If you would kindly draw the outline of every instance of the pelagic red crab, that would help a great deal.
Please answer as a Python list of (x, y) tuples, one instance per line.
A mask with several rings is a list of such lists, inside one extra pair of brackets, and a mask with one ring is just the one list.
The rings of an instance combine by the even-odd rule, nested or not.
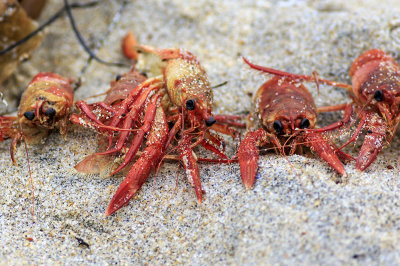
[(376, 158), (379, 153), (385, 145), (390, 144), (400, 122), (400, 66), (390, 55), (380, 50), (374, 49), (365, 52), (354, 61), (349, 72), (352, 82), (352, 86), (341, 86), (348, 89), (349, 96), (354, 100), (346, 107), (343, 120), (326, 128), (329, 129), (339, 128), (351, 121), (352, 113), (355, 112), (359, 121), (357, 127), (349, 141), (342, 146), (343, 147), (355, 141), (364, 129), (366, 133), (363, 144), (356, 160), (356, 168), (362, 171), (366, 169)]
[[(240, 167), (242, 181), (246, 188), (251, 188), (254, 184), (258, 166), (259, 151), (257, 146), (262, 147), (270, 145), (274, 147), (283, 154), (289, 148), (291, 155), (297, 150), (301, 150), (303, 146), (309, 147), (313, 150), (342, 176), (346, 173), (343, 165), (339, 159), (338, 155), (344, 159), (351, 159), (344, 153), (340, 152), (337, 154), (334, 144), (325, 135), (320, 132), (314, 132), (307, 129), (315, 129), (317, 118), (317, 108), (310, 93), (304, 85), (296, 78), (288, 76), (281, 76), (275, 75), (260, 87), (254, 97), (255, 108), (249, 116), (247, 132), (238, 149), (238, 156)], [(244, 59), (247, 64), (254, 69), (269, 73), (270, 69), (250, 63), (248, 60)]]
[(336, 106), (327, 107), (326, 110), (344, 110), (344, 115), (342, 120), (325, 127), (315, 130), (318, 131), (323, 131), (343, 128), (358, 121), (357, 126), (351, 137), (340, 149), (355, 141), (364, 130), (366, 134), (362, 146), (356, 159), (356, 169), (363, 171), (375, 160), (377, 156), (384, 146), (390, 144), (400, 122), (400, 111), (399, 107), (400, 99), (400, 67), (393, 57), (381, 50), (373, 49), (365, 52), (358, 57), (353, 63), (349, 72), (352, 81), (352, 85), (345, 84), (320, 78), (314, 76), (298, 75), (270, 69), (268, 72), (279, 76), (286, 76), (305, 81), (317, 81), (318, 83), (330, 85), (347, 89), (349, 96), (353, 101), (349, 104), (343, 104)]
[(27, 143), (37, 143), (47, 136), (49, 130), (59, 128), (61, 135), (65, 136), (67, 132), (67, 128), (68, 116), (73, 103), (73, 90), (70, 84), (73, 81), (54, 73), (39, 73), (30, 82), (22, 96), (19, 106), (17, 116), (0, 116), (0, 140), (13, 138), (10, 150), (12, 160), (16, 164), (14, 156), (14, 151), (17, 144), (20, 140), (25, 139)]
[[(103, 102), (92, 105), (81, 102), (77, 104), (82, 114), (72, 116), (71, 120), (84, 126), (96, 127), (99, 131), (108, 133), (108, 148), (104, 151), (90, 156), (77, 165), (77, 169), (87, 172), (99, 157), (114, 154), (123, 155), (123, 162), (110, 174), (112, 175), (120, 171), (138, 156), (138, 158), (117, 190), (106, 211), (106, 215), (110, 215), (126, 204), (139, 190), (152, 171), (156, 169), (166, 153), (176, 152), (178, 159), (182, 162), (188, 179), (194, 187), (198, 202), (202, 202), (203, 194), (197, 160), (193, 148), (199, 145), (218, 155), (221, 161), (229, 161), (223, 150), (224, 144), (222, 139), (210, 131), (214, 130), (234, 137), (237, 133), (227, 125), (241, 125), (239, 116), (216, 116), (212, 115), (213, 94), (205, 71), (194, 55), (189, 52), (178, 49), (155, 49), (148, 47), (140, 46), (141, 53), (157, 55), (156, 69), (162, 74), (133, 85), (125, 84), (129, 92), (126, 97), (115, 105), (110, 105)], [(113, 86), (119, 86), (128, 75), (133, 75), (133, 71), (121, 77)], [(107, 116), (98, 116), (94, 114), (107, 112)], [(124, 131), (106, 128), (107, 127), (119, 127)], [(141, 151), (143, 141), (147, 142)], [(171, 148), (173, 141), (177, 146)]]

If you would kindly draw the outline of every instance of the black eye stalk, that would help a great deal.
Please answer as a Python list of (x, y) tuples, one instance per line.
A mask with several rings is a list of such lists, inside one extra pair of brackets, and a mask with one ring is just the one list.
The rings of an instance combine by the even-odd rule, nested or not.
[(205, 125), (209, 127), (212, 126), (216, 121), (216, 119), (212, 116), (211, 116), (207, 118), (205, 122), (207, 124)]
[(275, 120), (273, 124), (273, 128), (275, 129), (278, 134), (283, 134), (283, 127), (282, 123), (278, 120)]
[(302, 119), (302, 120), (300, 124), (300, 128), (302, 129), (305, 129), (309, 127), (310, 125), (310, 123), (308, 119), (306, 118)]
[(24, 115), (26, 118), (27, 119), (32, 121), (34, 119), (35, 115), (35, 113), (31, 111), (26, 111), (24, 114)]
[(46, 108), (45, 115), (52, 119), (56, 114), (56, 113), (55, 109), (54, 109), (50, 107), (47, 109)]
[(116, 74), (115, 81), (117, 82), (121, 79), (122, 75), (118, 74), (117, 76)]
[(186, 108), (189, 110), (194, 110), (195, 108), (195, 104), (194, 100), (187, 100), (186, 103)]
[(383, 101), (384, 97), (382, 90), (377, 90), (374, 95), (374, 99), (379, 102)]

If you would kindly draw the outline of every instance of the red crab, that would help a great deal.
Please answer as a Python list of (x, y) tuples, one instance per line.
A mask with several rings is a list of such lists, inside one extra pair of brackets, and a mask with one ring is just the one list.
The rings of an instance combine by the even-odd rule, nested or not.
[[(349, 156), (341, 152), (337, 153), (334, 144), (320, 132), (315, 132), (308, 130), (315, 128), (317, 117), (317, 108), (311, 95), (305, 86), (296, 78), (275, 75), (261, 86), (258, 90), (254, 98), (255, 110), (250, 114), (248, 122), (247, 132), (238, 149), (238, 156), (242, 180), (245, 187), (249, 189), (253, 186), (258, 167), (259, 152), (257, 146), (264, 146), (268, 145), (273, 146), (283, 153), (286, 147), (290, 147), (290, 155), (304, 146), (310, 147), (313, 150), (333, 168), (341, 175), (345, 175), (345, 169), (338, 156), (348, 159)], [(270, 69), (250, 63), (245, 57), (244, 61), (251, 67), (257, 70), (269, 73)]]
[(356, 169), (363, 171), (374, 161), (379, 153), (386, 144), (390, 144), (400, 121), (400, 112), (399, 108), (400, 98), (400, 67), (393, 57), (381, 50), (373, 49), (365, 52), (358, 57), (353, 63), (350, 69), (349, 74), (352, 80), (352, 85), (321, 79), (315, 76), (298, 75), (270, 69), (266, 72), (281, 76), (287, 76), (301, 80), (308, 81), (316, 81), (322, 84), (326, 84), (347, 89), (349, 96), (353, 101), (349, 104), (343, 104), (336, 106), (327, 107), (326, 110), (344, 110), (344, 115), (342, 120), (331, 125), (315, 130), (318, 131), (323, 131), (343, 128), (353, 121), (353, 113), (356, 112), (356, 117), (359, 121), (357, 127), (352, 136), (340, 149), (355, 141), (364, 129), (366, 135), (363, 144), (356, 159)]
[[(76, 166), (78, 170), (90, 168), (97, 163), (99, 157), (112, 154), (122, 154), (124, 160), (110, 175), (118, 172), (135, 159), (135, 156), (139, 156), (115, 194), (106, 211), (106, 215), (110, 215), (126, 204), (139, 190), (152, 171), (156, 169), (168, 150), (177, 152), (179, 160), (183, 163), (187, 177), (194, 187), (198, 202), (202, 201), (203, 195), (197, 161), (193, 148), (200, 145), (218, 155), (225, 162), (229, 161), (223, 151), (224, 142), (210, 131), (212, 130), (233, 136), (237, 133), (227, 124), (242, 125), (238, 122), (239, 116), (214, 116), (212, 112), (213, 94), (206, 73), (194, 55), (186, 51), (178, 49), (168, 49), (160, 50), (141, 46), (141, 53), (157, 55), (158, 59), (157, 66), (162, 74), (138, 83), (124, 85), (128, 92), (125, 98), (114, 106), (104, 102), (96, 104), (96, 110), (101, 109), (100, 114), (107, 113), (107, 116), (95, 116), (93, 107), (81, 101), (77, 105), (81, 112), (81, 116), (75, 115), (71, 116), (71, 120), (84, 126), (91, 126), (109, 134), (109, 142), (107, 150), (90, 156)], [(170, 150), (170, 144), (177, 138), (177, 147)], [(126, 75), (112, 86), (120, 86)], [(139, 151), (145, 140), (146, 144), (143, 150)], [(114, 144), (114, 133), (118, 135)]]

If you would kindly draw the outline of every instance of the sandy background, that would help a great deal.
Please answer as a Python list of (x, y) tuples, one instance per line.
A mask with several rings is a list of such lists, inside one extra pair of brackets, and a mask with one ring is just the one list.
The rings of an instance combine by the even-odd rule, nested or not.
[[(177, 183), (178, 163), (165, 163), (156, 179), (152, 174), (134, 201), (111, 217), (105, 217), (103, 213), (123, 176), (109, 177), (102, 175), (85, 176), (76, 172), (72, 167), (83, 158), (96, 150), (95, 133), (72, 128), (65, 140), (54, 132), (39, 145), (29, 147), (32, 175), (35, 187), (35, 223), (32, 224), (30, 186), (24, 148), (20, 145), (16, 154), (20, 167), (12, 166), (9, 154), (10, 141), (0, 142), (0, 263), (74, 263), (229, 264), (322, 264), (335, 265), (348, 264), (391, 265), (400, 263), (400, 202), (398, 198), (400, 187), (398, 164), (400, 142), (397, 133), (391, 146), (383, 150), (374, 164), (363, 173), (355, 170), (354, 164), (347, 164), (348, 184), (336, 184), (337, 174), (317, 157), (290, 156), (291, 168), (283, 157), (270, 152), (260, 158), (259, 177), (253, 190), (246, 192), (241, 183), (238, 165), (200, 165), (202, 184), (206, 193), (204, 202), (198, 206), (193, 190), (185, 178), (181, 166)], [(335, 1), (194, 1), (172, 0), (168, 1), (140, 0), (128, 2), (121, 17), (99, 51), (99, 56), (106, 60), (123, 61), (120, 49), (120, 40), (127, 30), (133, 31), (140, 43), (160, 47), (178, 47), (187, 49), (196, 55), (207, 71), (212, 85), (227, 81), (227, 85), (215, 90), (215, 113), (245, 114), (253, 104), (248, 93), (254, 93), (267, 77), (249, 69), (241, 60), (242, 55), (259, 64), (298, 73), (309, 73), (316, 69), (322, 77), (349, 83), (347, 72), (353, 60), (365, 50), (373, 48), (383, 49), (400, 61), (400, 7), (398, 0), (374, 1), (339, 0)], [(87, 56), (77, 43), (65, 17), (49, 28), (42, 44), (29, 61), (22, 63), (16, 74), (4, 87), (9, 97), (23, 89), (32, 77), (40, 71), (50, 71), (75, 78), (86, 63)], [(74, 11), (80, 30), (91, 45), (104, 36), (108, 26), (122, 1), (100, 1), (96, 8)], [(76, 93), (77, 99), (104, 92), (115, 75), (129, 69), (104, 66), (93, 61), (82, 76), (83, 84)], [(318, 106), (347, 102), (345, 90), (323, 86), (318, 97), (314, 84), (307, 84)], [(61, 6), (61, 1), (51, 1), (41, 18), (42, 22)], [(320, 115), (320, 126), (340, 119), (340, 114)], [(228, 154), (233, 155), (237, 144), (228, 139)], [(355, 155), (360, 143), (346, 150)], [(79, 245), (77, 238), (83, 239), (90, 247)]]

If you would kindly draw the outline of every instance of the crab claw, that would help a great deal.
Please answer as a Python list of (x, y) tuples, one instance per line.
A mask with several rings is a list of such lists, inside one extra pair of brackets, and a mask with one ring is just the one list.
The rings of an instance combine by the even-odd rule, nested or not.
[(310, 147), (335, 170), (341, 175), (345, 175), (345, 169), (342, 163), (338, 157), (335, 150), (328, 142), (323, 136), (321, 133), (308, 131), (310, 132), (305, 132), (305, 139), (306, 145)]
[(373, 162), (374, 162), (377, 156), (381, 150), (382, 150), (385, 136), (384, 135), (372, 133), (366, 136), (358, 156), (356, 160), (356, 169), (363, 171)]
[(382, 149), (385, 143), (387, 125), (385, 125), (385, 121), (381, 117), (375, 113), (369, 113), (365, 121), (365, 127), (367, 134), (364, 140), (363, 144), (356, 160), (356, 169), (363, 171), (373, 162), (374, 162), (377, 156)]
[(123, 39), (121, 44), (123, 52), (126, 57), (137, 61), (138, 59), (138, 53), (136, 49), (137, 43), (137, 42), (134, 36), (131, 32), (128, 32)]
[(156, 168), (160, 159), (162, 155), (162, 145), (153, 145), (146, 148), (134, 165), (130, 170), (126, 177), (120, 185), (112, 199), (105, 213), (106, 217), (112, 214), (128, 203), (131, 198), (138, 192), (145, 181), (150, 174), (152, 170)]
[(243, 140), (240, 145), (238, 151), (238, 158), (239, 162), (242, 181), (244, 185), (247, 189), (251, 189), (253, 187), (258, 167), (259, 152), (257, 147), (264, 143), (268, 142), (268, 136), (264, 129), (259, 129), (253, 132), (248, 132)]

